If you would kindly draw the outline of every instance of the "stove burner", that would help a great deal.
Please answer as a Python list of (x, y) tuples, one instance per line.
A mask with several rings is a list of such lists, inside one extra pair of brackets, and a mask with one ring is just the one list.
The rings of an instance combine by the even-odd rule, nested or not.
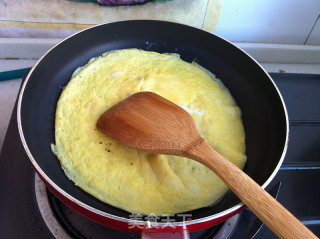
[(37, 174), (35, 174), (35, 191), (37, 203), (41, 214), (48, 228), (55, 238), (70, 239), (72, 239), (69, 235), (60, 224), (51, 208), (48, 198), (47, 188)]
[[(119, 231), (103, 226), (88, 219), (74, 211), (64, 204), (49, 191), (36, 173), (35, 175), (35, 186), (36, 198), (40, 212), (48, 228), (55, 238), (69, 239), (74, 238), (84, 239), (85, 238), (93, 238), (97, 239), (101, 238), (105, 239), (106, 238), (129, 238), (136, 239), (141, 238), (142, 235)], [(233, 232), (238, 223), (239, 218), (239, 214), (238, 214), (223, 223), (207, 229), (190, 233), (190, 238), (201, 238), (212, 239), (231, 238)]]

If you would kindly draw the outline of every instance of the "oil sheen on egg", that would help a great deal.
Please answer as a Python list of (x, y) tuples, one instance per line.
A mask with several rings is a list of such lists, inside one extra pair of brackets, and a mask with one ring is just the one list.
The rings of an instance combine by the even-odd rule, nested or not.
[(177, 104), (189, 112), (193, 118), (201, 134), (215, 149), (238, 167), (243, 168), (246, 160), (245, 149), (245, 136), (241, 118), (241, 113), (229, 92), (215, 76), (195, 63), (188, 63), (182, 60), (175, 54), (162, 54), (135, 49), (124, 49), (111, 51), (91, 60), (84, 66), (75, 71), (70, 81), (63, 91), (57, 105), (55, 123), (55, 144), (51, 148), (58, 158), (65, 173), (74, 183), (88, 193), (106, 203), (133, 213), (147, 215), (151, 213), (158, 215), (180, 213), (212, 205), (224, 195), (229, 188), (210, 170), (196, 161), (182, 157), (150, 154), (127, 147), (110, 138), (96, 129), (96, 122), (103, 112), (120, 101), (137, 92), (144, 91), (154, 92)]

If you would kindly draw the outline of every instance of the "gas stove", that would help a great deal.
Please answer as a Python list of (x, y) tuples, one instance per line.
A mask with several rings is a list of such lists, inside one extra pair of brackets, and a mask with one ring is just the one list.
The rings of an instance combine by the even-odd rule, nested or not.
[[(18, 132), (15, 107), (11, 119), (0, 157), (0, 238), (140, 238), (141, 235), (118, 231), (100, 225), (87, 219), (66, 206), (49, 191), (35, 173), (21, 144)], [(320, 114), (319, 106), (320, 102), (320, 75), (300, 74), (272, 73), (271, 75), (283, 95), (288, 110), (290, 122), (290, 137), (288, 151), (283, 164), (275, 178), (266, 190), (281, 203), (318, 236), (320, 236)], [(223, 223), (207, 229), (191, 233), (191, 238), (228, 238), (232, 239), (241, 238), (277, 238), (274, 234), (254, 216), (250, 210), (246, 209)]]

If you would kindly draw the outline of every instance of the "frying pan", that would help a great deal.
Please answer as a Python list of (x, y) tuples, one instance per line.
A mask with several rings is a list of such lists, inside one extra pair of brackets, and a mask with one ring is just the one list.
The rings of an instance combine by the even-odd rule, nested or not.
[[(147, 222), (133, 219), (131, 214), (127, 212), (102, 202), (88, 194), (76, 186), (66, 176), (61, 168), (59, 161), (51, 151), (50, 145), (55, 142), (54, 135), (54, 127), (56, 104), (63, 88), (68, 82), (73, 72), (79, 67), (87, 63), (89, 59), (100, 55), (105, 52), (116, 49), (136, 48), (163, 53), (178, 53), (183, 60), (190, 62), (194, 61), (215, 74), (225, 85), (230, 91), (241, 110), (246, 137), (246, 147), (247, 161), (244, 171), (261, 186), (265, 188), (275, 176), (283, 160), (286, 151), (288, 138), (288, 119), (286, 109), (280, 93), (271, 78), (255, 60), (231, 43), (219, 37), (204, 31), (189, 26), (168, 22), (144, 20), (135, 20), (105, 24), (93, 27), (80, 32), (66, 39), (54, 47), (43, 56), (28, 74), (20, 92), (18, 104), (18, 124), (20, 136), (24, 147), (36, 171), (49, 188), (55, 195), (72, 208), (87, 217), (99, 223), (114, 228), (134, 232), (138, 232), (148, 228)], [(232, 192), (228, 192), (220, 202), (214, 206), (199, 209), (185, 213), (188, 218), (177, 215), (172, 215), (171, 219), (175, 221), (169, 225), (175, 229), (186, 228), (193, 231), (209, 227), (227, 219), (240, 211), (244, 206)], [(151, 228), (158, 230), (168, 230), (168, 224), (159, 219), (157, 223), (152, 223)]]

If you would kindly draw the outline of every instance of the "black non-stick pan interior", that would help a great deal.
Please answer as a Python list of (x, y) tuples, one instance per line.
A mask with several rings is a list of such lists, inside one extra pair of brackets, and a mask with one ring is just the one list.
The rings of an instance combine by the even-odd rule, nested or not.
[[(164, 53), (179, 53), (182, 59), (189, 62), (195, 61), (216, 75), (230, 91), (242, 111), (242, 116), (246, 134), (247, 160), (245, 172), (261, 185), (268, 179), (275, 169), (282, 156), (286, 141), (287, 125), (285, 111), (281, 98), (268, 76), (257, 63), (240, 50), (228, 42), (212, 34), (188, 26), (167, 22), (138, 20), (112, 23), (98, 26), (81, 32), (64, 41), (50, 51), (37, 65), (28, 79), (23, 94), (21, 105), (21, 124), (26, 143), (33, 157), (44, 172), (56, 185), (75, 198), (92, 207), (111, 214), (129, 218), (129, 213), (106, 204), (96, 199), (75, 186), (73, 182), (68, 179), (61, 168), (58, 160), (51, 151), (50, 145), (55, 142), (54, 135), (54, 125), (56, 104), (63, 87), (67, 84), (73, 72), (79, 67), (87, 63), (90, 58), (98, 56), (105, 52), (116, 49), (136, 48)], [(240, 202), (233, 193), (228, 193), (220, 203), (212, 207), (191, 211), (193, 219), (209, 216), (234, 206)]]

